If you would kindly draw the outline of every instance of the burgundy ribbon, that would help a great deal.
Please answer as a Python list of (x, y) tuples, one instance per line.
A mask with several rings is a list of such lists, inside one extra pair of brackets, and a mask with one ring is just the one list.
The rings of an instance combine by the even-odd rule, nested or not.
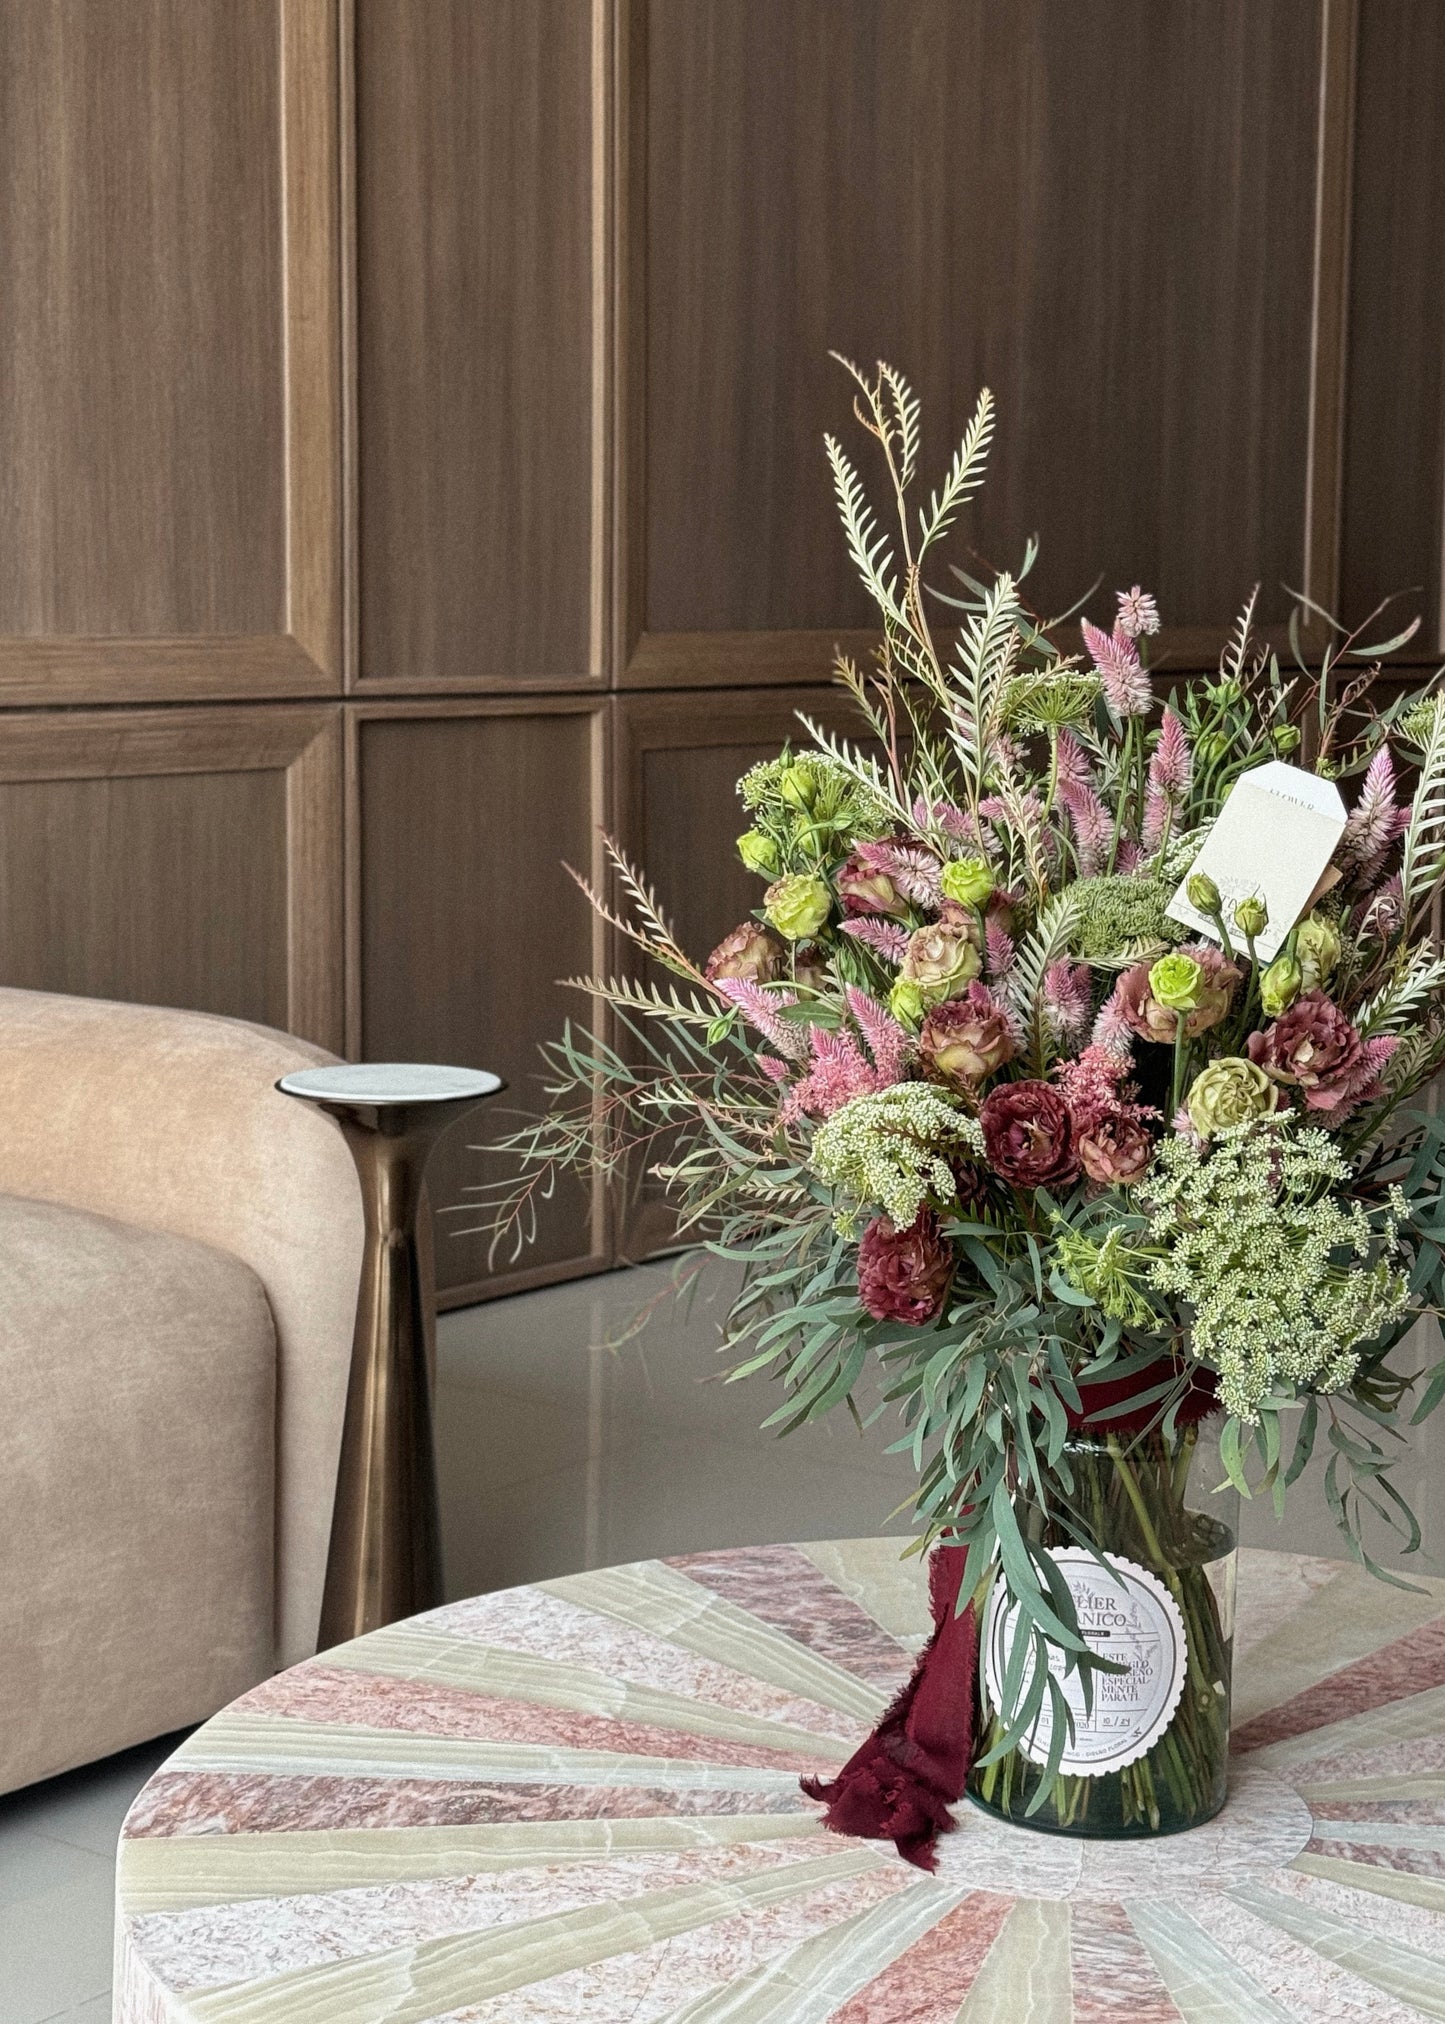
[[(825, 1825), (833, 1832), (862, 1838), (893, 1839), (901, 1857), (928, 1872), (936, 1869), (936, 1836), (955, 1827), (949, 1808), (963, 1795), (973, 1756), (979, 1630), (973, 1603), (957, 1609), (967, 1549), (941, 1544), (929, 1559), (930, 1605), (934, 1628), (909, 1680), (870, 1735), (831, 1782), (807, 1776), (799, 1782), (805, 1795), (826, 1804)], [(1161, 1383), (1175, 1366), (1163, 1361), (1131, 1377), (1100, 1381), (1085, 1388), (1087, 1411), (1067, 1414), (1073, 1432), (1093, 1428), (1098, 1415)], [(1217, 1405), (1213, 1373), (1196, 1367), (1176, 1419), (1186, 1425), (1205, 1418)], [(1148, 1425), (1160, 1406), (1153, 1400), (1134, 1414), (1118, 1414), (1096, 1427), (1128, 1439)]]

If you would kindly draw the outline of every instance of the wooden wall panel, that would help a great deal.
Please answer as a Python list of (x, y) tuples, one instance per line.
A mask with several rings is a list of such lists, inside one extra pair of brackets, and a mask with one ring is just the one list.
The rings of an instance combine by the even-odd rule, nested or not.
[(0, 7), (0, 444), (0, 700), (56, 702), (311, 692), (339, 687), (339, 423), (334, 0), (131, 0), (112, 5), (4, 0)]
[(341, 736), (336, 710), (257, 708), (239, 710), (11, 715), (0, 737), (0, 979), (6, 985), (193, 1008), (260, 1021), (336, 1048), (341, 1044)]
[(596, 674), (600, 645), (594, 546), (592, 10), (588, 0), (513, 0), (479, 7), (474, 0), (357, 0), (356, 31), (361, 680), (363, 688), (477, 687)]
[[(1445, 522), (1445, 131), (1445, 9), (1429, 0), (1367, 0), (1360, 10), (1345, 450), (1342, 614), (1354, 622), (1390, 593), (1422, 585), (1426, 621), (1419, 645), (1425, 659), (1445, 648), (1445, 587), (1441, 561)], [(1422, 605), (1418, 595), (1400, 607), (1405, 613)]]
[[(1321, 11), (1304, 0), (1219, 0), (1207, 7), (1139, 0), (1076, 8), (1035, 0), (650, 0), (646, 52), (646, 632), (662, 636), (859, 626), (868, 616), (838, 535), (820, 439), (825, 427), (847, 435), (848, 388), (825, 351), (892, 358), (917, 380), (936, 461), (961, 431), (979, 385), (993, 386), (1001, 415), (992, 479), (964, 534), (992, 562), (1014, 563), (1033, 529), (1044, 537), (1038, 593), (1046, 608), (1084, 591), (1101, 568), (1109, 585), (1144, 579), (1176, 626), (1221, 628), (1257, 576), (1273, 616), (1287, 609), (1278, 579), (1298, 580), (1303, 548)], [(677, 667), (705, 662), (705, 642), (690, 641)]]
[(485, 1239), (468, 1235), (467, 1188), (498, 1175), (501, 1166), (470, 1151), (467, 1144), (513, 1126), (518, 1112), (544, 1109), (537, 1044), (559, 1032), (565, 1016), (586, 1017), (588, 1000), (557, 988), (557, 979), (593, 970), (602, 954), (591, 911), (562, 862), (593, 871), (601, 816), (605, 722), (601, 706), (577, 699), (470, 705), (364, 705), (353, 715), (352, 766), (355, 1049), (361, 1058), (431, 1060), (492, 1069), (507, 1078), (510, 1093), (489, 1104), (478, 1127), (461, 1126), (442, 1140), (428, 1172), (437, 1221), (436, 1265), (444, 1304), (576, 1273), (604, 1260), (601, 1203), (589, 1204), (579, 1184), (539, 1207), (539, 1237), (512, 1271), (504, 1261), (490, 1274)]

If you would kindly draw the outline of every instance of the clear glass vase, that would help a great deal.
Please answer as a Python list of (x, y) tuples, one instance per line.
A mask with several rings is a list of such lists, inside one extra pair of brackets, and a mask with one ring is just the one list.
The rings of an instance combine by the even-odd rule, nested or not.
[[(1164, 1433), (1161, 1427), (1130, 1435), (1090, 1429), (1068, 1439), (1047, 1519), (1035, 1501), (1015, 1505), (1025, 1538), (1046, 1551), (1073, 1596), (1081, 1631), (1094, 1652), (1128, 1671), (1094, 1672), (1091, 1707), (1078, 1670), (1065, 1674), (1062, 1653), (1051, 1654), (1051, 1665), (1074, 1717), (1054, 1789), (1033, 1812), (1028, 1811), (1045, 1780), (1052, 1728), (1049, 1698), (1020, 1746), (971, 1772), (968, 1794), (978, 1805), (1012, 1822), (1054, 1832), (1103, 1838), (1168, 1834), (1199, 1825), (1219, 1811), (1226, 1796), (1238, 1500), (1219, 1459), (1218, 1419)], [(1000, 1740), (997, 1715), (1017, 1615), (997, 1588), (986, 1609), (980, 1642), (980, 1759)]]

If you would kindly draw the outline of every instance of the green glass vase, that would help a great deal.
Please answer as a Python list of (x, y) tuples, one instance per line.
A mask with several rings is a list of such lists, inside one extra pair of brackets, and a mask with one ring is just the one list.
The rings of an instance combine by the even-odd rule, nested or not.
[[(982, 1808), (1019, 1825), (1078, 1836), (1116, 1838), (1169, 1834), (1197, 1826), (1218, 1812), (1226, 1797), (1238, 1499), (1220, 1463), (1216, 1419), (1165, 1433), (1161, 1427), (1128, 1436), (1090, 1429), (1069, 1438), (1048, 1497), (1048, 1515), (1032, 1500), (1020, 1499), (1015, 1507), (1025, 1538), (1048, 1555), (1073, 1596), (1081, 1632), (1092, 1649), (1117, 1670), (1092, 1670), (1089, 1697), (1079, 1671), (1066, 1672), (1061, 1653), (1050, 1657), (1073, 1718), (1057, 1779), (1039, 1804), (1053, 1731), (1049, 1699), (1019, 1745), (971, 1771), (968, 1795)], [(978, 1759), (1001, 1740), (997, 1711), (1006, 1689), (1005, 1669), (1018, 1616), (998, 1587), (985, 1610), (980, 1642)]]

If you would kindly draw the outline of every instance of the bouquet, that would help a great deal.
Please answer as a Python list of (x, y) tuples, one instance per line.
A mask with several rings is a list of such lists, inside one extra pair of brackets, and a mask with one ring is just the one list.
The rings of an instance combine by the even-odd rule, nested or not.
[[(1078, 1827), (1097, 1784), (1066, 1775), (1071, 1742), (1116, 1663), (1085, 1634), (1058, 1549), (1125, 1555), (1167, 1588), (1190, 1649), (1186, 1679), (1163, 1741), (1119, 1770), (1106, 1811), (1119, 1832), (1199, 1819), (1222, 1798), (1229, 1608), (1184, 1495), (1202, 1420), (1218, 1426), (1218, 1466), (1239, 1492), (1282, 1499), (1322, 1443), (1325, 1495), (1352, 1553), (1374, 1568), (1372, 1527), (1418, 1549), (1420, 1531), (1388, 1472), (1404, 1438), (1445, 1394), (1445, 1363), (1424, 1374), (1396, 1354), (1416, 1318), (1441, 1312), (1445, 1126), (1410, 1103), (1445, 1061), (1445, 961), (1431, 924), (1445, 867), (1445, 711), (1433, 685), (1383, 703), (1379, 663), (1411, 635), (1372, 642), (1300, 600), (1285, 665), (1258, 637), (1250, 598), (1214, 677), (1165, 683), (1149, 663), (1160, 612), (1140, 586), (1119, 594), (1109, 627), (1030, 608), (1031, 542), (1017, 574), (951, 570), (946, 589), (928, 580), (938, 549), (982, 479), (994, 421), (986, 391), (938, 487), (921, 503), (919, 401), (899, 371), (845, 364), (891, 507), (885, 526), (841, 444), (825, 439), (847, 544), (882, 622), (873, 662), (835, 667), (860, 716), (856, 742), (801, 717), (800, 743), (742, 777), (742, 863), (759, 878), (758, 907), (700, 963), (679, 946), (646, 878), (613, 848), (618, 898), (590, 895), (619, 938), (662, 972), (576, 980), (607, 1013), (607, 1033), (572, 1025), (548, 1050), (550, 1110), (502, 1142), (521, 1177), (495, 1191), (493, 1238), (524, 1242), (534, 1204), (570, 1168), (619, 1184), (650, 1171), (676, 1205), (679, 1231), (743, 1270), (725, 1334), (736, 1377), (767, 1371), (784, 1393), (768, 1424), (787, 1430), (873, 1393), (917, 1465), (918, 1547), (945, 1549), (939, 1633), (956, 1653), (957, 1622), (991, 1609), (1009, 1630), (972, 1774), (977, 1796)], [(1343, 788), (1349, 807), (1317, 895), (1299, 918), (1271, 921), (1266, 877), (1226, 894), (1196, 861), (1237, 784), (1276, 761)], [(915, 1857), (945, 1821), (908, 1705), (856, 1773)], [(827, 1790), (843, 1826), (858, 1779)]]

